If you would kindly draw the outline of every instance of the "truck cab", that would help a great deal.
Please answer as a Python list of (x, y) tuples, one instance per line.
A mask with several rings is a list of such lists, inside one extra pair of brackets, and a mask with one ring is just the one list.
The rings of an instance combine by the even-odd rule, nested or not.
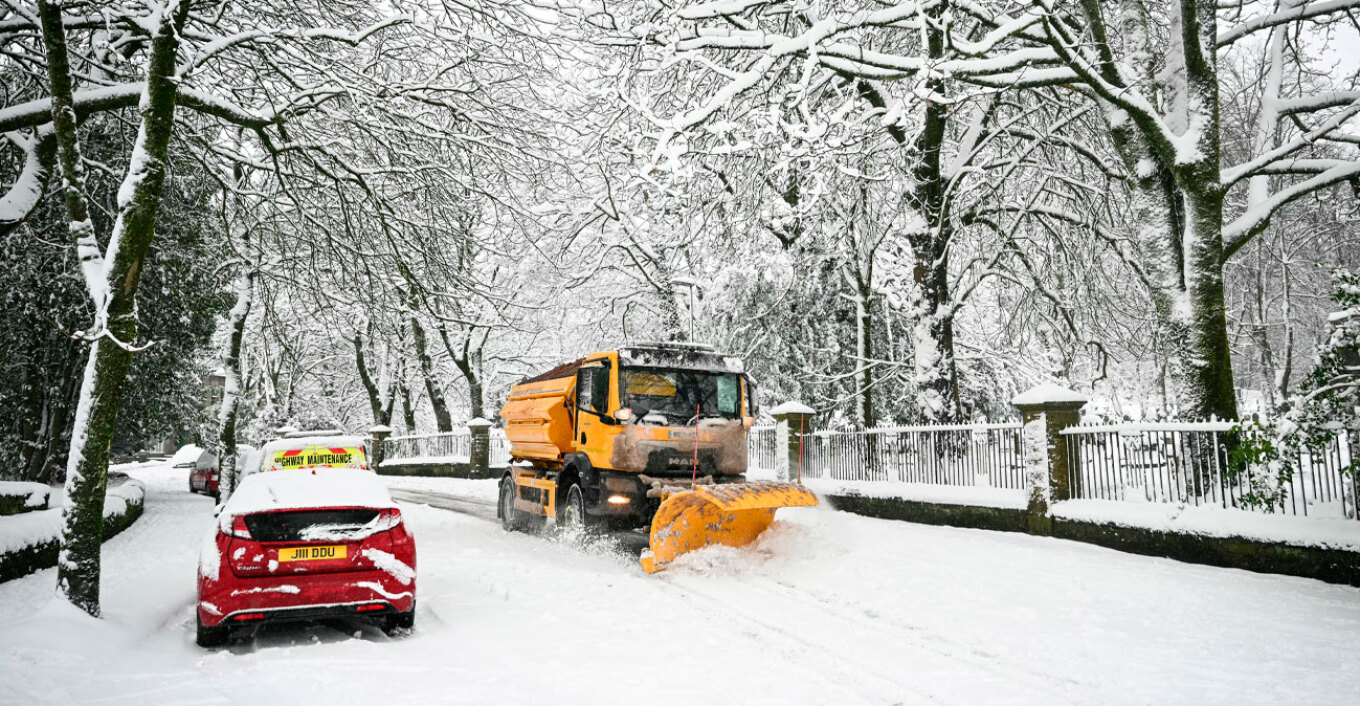
[(562, 508), (583, 512), (586, 520), (610, 519), (613, 525), (641, 524), (649, 521), (666, 489), (703, 484), (743, 482), (747, 466), (746, 429), (755, 421), (754, 388), (739, 359), (718, 354), (709, 346), (667, 343), (638, 345), (596, 353), (529, 379), (514, 388), (501, 412), (513, 460), (530, 463), (533, 477), (552, 482), (557, 495), (552, 504), (567, 503), (570, 485), (579, 485), (579, 508)]

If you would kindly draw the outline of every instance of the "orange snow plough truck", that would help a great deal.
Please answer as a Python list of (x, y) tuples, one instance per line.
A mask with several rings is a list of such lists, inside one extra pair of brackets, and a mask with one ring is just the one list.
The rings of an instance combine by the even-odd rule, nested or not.
[(498, 514), (506, 530), (525, 530), (543, 525), (549, 517), (565, 528), (625, 530), (650, 525), (650, 548), (642, 553), (642, 566), (649, 574), (659, 570), (682, 553), (713, 544), (740, 546), (753, 541), (773, 520), (777, 508), (817, 505), (817, 498), (799, 484), (747, 481), (747, 429), (754, 423), (754, 388), (739, 359), (715, 353), (711, 346), (656, 343), (597, 353), (560, 366), (515, 385), (501, 413), (514, 464), (500, 480)]

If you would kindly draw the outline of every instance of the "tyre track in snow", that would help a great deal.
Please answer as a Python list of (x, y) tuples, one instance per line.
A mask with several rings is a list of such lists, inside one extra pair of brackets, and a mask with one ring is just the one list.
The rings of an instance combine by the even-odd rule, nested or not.
[[(705, 614), (723, 614), (722, 624), (744, 624), (746, 637), (764, 646), (778, 641), (798, 662), (808, 664), (811, 670), (823, 670), (835, 663), (835, 675), (809, 671), (827, 683), (859, 691), (865, 699), (895, 703), (912, 695), (936, 703), (970, 702), (946, 691), (924, 688), (926, 683), (939, 684), (935, 678), (907, 679), (890, 677), (909, 664), (893, 664), (891, 656), (902, 653), (903, 647), (930, 656), (930, 669), (957, 672), (963, 670), (986, 675), (996, 683), (987, 688), (993, 694), (1020, 691), (1016, 701), (1029, 702), (1040, 699), (1077, 704), (1060, 693), (1077, 682), (1048, 674), (1034, 674), (1029, 665), (1009, 665), (998, 656), (979, 652), (977, 648), (896, 620), (866, 615), (787, 583), (769, 583), (736, 574), (719, 576), (690, 577), (678, 574), (658, 576), (655, 585), (683, 603), (703, 603)], [(495, 504), (433, 491), (392, 489), (391, 494), (400, 501), (417, 503), (495, 522)], [(836, 635), (846, 645), (874, 644), (878, 649), (870, 650), (881, 668), (865, 670), (862, 650), (838, 650), (836, 645), (815, 640), (808, 635)], [(793, 630), (773, 616), (812, 617), (819, 628), (809, 631)], [(745, 592), (726, 598), (709, 591), (714, 580), (736, 582)], [(777, 610), (768, 606), (781, 601), (789, 605)], [(866, 691), (869, 682), (879, 685)], [(853, 631), (855, 639), (845, 637)]]
[(431, 491), (389, 488), (390, 495), (397, 501), (425, 505), (439, 509), (455, 512), (494, 522), (497, 520), (495, 503)]
[[(1043, 690), (1017, 690), (1013, 681), (994, 678), (1001, 676), (980, 660), (944, 651), (907, 632), (890, 633), (876, 627), (868, 629), (823, 610), (813, 601), (794, 599), (765, 590), (763, 599), (721, 595), (697, 588), (696, 582), (723, 580), (731, 577), (669, 577), (659, 583), (686, 601), (704, 603), (704, 613), (723, 615), (725, 624), (745, 624), (762, 647), (780, 641), (811, 671), (834, 667), (840, 677), (833, 682), (841, 688), (858, 690), (865, 702), (888, 703), (922, 702), (946, 704), (974, 704), (977, 692), (992, 694), (990, 703), (1008, 703), (995, 698), (999, 694), (1010, 694), (1012, 703), (1034, 703), (1053, 699), (1056, 695)], [(968, 684), (968, 690), (955, 694), (953, 689), (940, 689), (941, 684)], [(754, 586), (748, 581), (736, 581), (746, 589)], [(866, 691), (869, 681), (878, 686)]]
[[(789, 660), (806, 667), (805, 677), (815, 678), (844, 692), (855, 692), (857, 697), (844, 693), (842, 703), (950, 703), (941, 694), (922, 688), (920, 684), (908, 683), (894, 679), (880, 672), (865, 670), (862, 665), (838, 654), (835, 649), (805, 637), (794, 628), (778, 625), (770, 619), (754, 617), (753, 611), (734, 605), (731, 601), (696, 590), (691, 586), (682, 586), (671, 577), (656, 577), (657, 588), (685, 605), (702, 604), (702, 614), (727, 630), (742, 625), (741, 634), (762, 650), (776, 649)], [(784, 616), (792, 623), (798, 622), (792, 613)], [(761, 613), (771, 609), (761, 608)]]
[[(1059, 674), (1036, 672), (1032, 664), (1014, 665), (1001, 656), (920, 626), (877, 614), (866, 614), (872, 608), (843, 604), (813, 591), (776, 579), (758, 581), (744, 574), (727, 577), (748, 589), (804, 606), (823, 613), (839, 622), (842, 627), (854, 626), (862, 631), (871, 632), (894, 644), (910, 643), (912, 647), (930, 652), (947, 659), (966, 662), (1014, 683), (1020, 683), (1039, 690), (1035, 697), (1041, 696), (1047, 701), (1057, 700), (1074, 704), (1082, 702), (1049, 691), (1054, 688), (1064, 689), (1081, 685), (1078, 681)], [(709, 600), (722, 600), (710, 595)]]

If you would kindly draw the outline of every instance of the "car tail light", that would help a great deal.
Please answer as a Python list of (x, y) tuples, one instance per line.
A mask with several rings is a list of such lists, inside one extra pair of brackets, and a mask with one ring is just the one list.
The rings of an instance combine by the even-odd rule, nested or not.
[(388, 531), (392, 542), (397, 545), (409, 544), (412, 539), (403, 522), (400, 511), (396, 508), (384, 509), (375, 521), (376, 531)]
[(395, 508), (383, 509), (374, 521), (373, 528), (377, 531), (386, 531), (396, 528), (402, 524), (402, 518), (399, 510)]
[(237, 621), (260, 620), (265, 619), (265, 613), (256, 612), (254, 613), (245, 613), (236, 615), (233, 619)]
[(369, 604), (356, 607), (356, 612), (367, 612), (385, 609), (385, 604)]
[(222, 533), (233, 537), (250, 540), (252, 537), (243, 516), (238, 515), (228, 516), (224, 514), (219, 522), (219, 527)]

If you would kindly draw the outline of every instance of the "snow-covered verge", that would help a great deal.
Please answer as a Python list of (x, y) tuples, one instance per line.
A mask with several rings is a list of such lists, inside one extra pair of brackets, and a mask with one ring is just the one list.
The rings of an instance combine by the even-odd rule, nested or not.
[(1027, 506), (1027, 495), (1023, 490), (986, 487), (978, 487), (871, 481), (852, 481), (812, 478), (803, 478), (803, 484), (819, 495), (848, 495), (872, 498), (902, 499), (911, 501), (955, 505), (964, 505), (1024, 510)]
[[(0, 582), (11, 580), (56, 564), (63, 511), (59, 505), (49, 509), (12, 516), (0, 516)], [(104, 532), (106, 540), (121, 532), (138, 519), (142, 512), (145, 493), (144, 484), (135, 480), (130, 480), (108, 489), (104, 505)]]
[(1190, 565), (1048, 538), (876, 520), (819, 508), (781, 510), (774, 526), (755, 544), (740, 550), (718, 547), (686, 555), (660, 575), (642, 575), (635, 557), (601, 545), (585, 549), (550, 539), (503, 532), (495, 523), (419, 505), (402, 507), (418, 543), (418, 605), (415, 632), (393, 640), (365, 624), (345, 622), (272, 628), (218, 651), (194, 646), (194, 574), (200, 536), (213, 524), (211, 500), (184, 492), (184, 471), (138, 471), (148, 486), (146, 517), (104, 547), (103, 620), (95, 620), (52, 600), (52, 570), (0, 585), (0, 665), (23, 678), (0, 678), (0, 703), (457, 703), (529, 703), (550, 694), (554, 702), (589, 704), (1021, 704), (1350, 704), (1360, 668), (1350, 648), (1360, 630), (1360, 590), (1301, 579)]
[[(1224, 538), (1236, 538), (1291, 545), (1360, 551), (1360, 521), (1328, 516), (1269, 514), (1220, 507), (1126, 501), (1081, 499), (1055, 502), (1050, 507), (1049, 514), (1056, 519), (1113, 525), (1174, 533)], [(818, 479), (805, 479), (803, 484), (822, 496), (842, 495), (941, 504), (1024, 510), (1028, 506), (1025, 491), (1000, 488)]]
[(1109, 500), (1080, 499), (1056, 503), (1050, 510), (1051, 516), (1060, 519), (1147, 529), (1166, 532), (1228, 538), (1239, 538), (1304, 546), (1360, 551), (1360, 521), (1346, 519), (1258, 513), (1212, 506), (1199, 506), (1164, 503), (1144, 503)]
[(474, 479), (439, 477), (399, 476), (382, 476), (390, 489), (398, 489), (444, 493), (464, 498), (495, 503), (498, 496), (498, 479)]
[(13, 481), (0, 481), (0, 516), (18, 514), (46, 509), (49, 505), (52, 488), (41, 483)]

